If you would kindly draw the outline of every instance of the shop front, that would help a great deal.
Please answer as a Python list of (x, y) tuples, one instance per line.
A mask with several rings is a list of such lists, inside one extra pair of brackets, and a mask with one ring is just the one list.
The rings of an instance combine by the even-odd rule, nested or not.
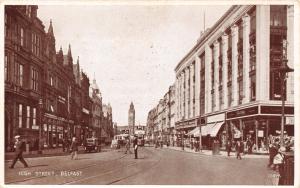
[[(279, 137), (281, 132), (281, 106), (276, 106), (259, 105), (250, 107), (237, 110), (226, 113), (226, 132), (227, 138), (234, 141), (239, 140), (243, 141), (247, 150), (251, 152), (267, 153), (269, 144), (274, 137)], [(287, 136), (293, 136), (294, 134), (293, 124), (294, 108), (292, 107), (285, 107), (285, 115), (286, 119), (284, 134)]]

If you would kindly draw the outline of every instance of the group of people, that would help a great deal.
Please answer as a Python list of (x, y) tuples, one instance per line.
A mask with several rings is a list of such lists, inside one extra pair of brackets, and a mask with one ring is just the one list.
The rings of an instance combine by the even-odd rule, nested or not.
[(230, 156), (230, 152), (232, 151), (232, 147), (234, 147), (236, 152), (236, 158), (240, 160), (242, 159), (241, 154), (242, 153), (244, 153), (244, 144), (243, 142), (239, 140), (235, 141), (228, 140), (226, 144), (227, 157), (228, 156)]

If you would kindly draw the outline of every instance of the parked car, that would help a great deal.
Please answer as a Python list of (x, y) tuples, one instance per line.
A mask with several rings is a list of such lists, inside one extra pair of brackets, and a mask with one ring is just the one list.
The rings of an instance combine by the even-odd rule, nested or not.
[(93, 138), (88, 138), (86, 139), (85, 148), (85, 152), (92, 152), (90, 151), (100, 152), (101, 148), (99, 139), (97, 138), (91, 137)]

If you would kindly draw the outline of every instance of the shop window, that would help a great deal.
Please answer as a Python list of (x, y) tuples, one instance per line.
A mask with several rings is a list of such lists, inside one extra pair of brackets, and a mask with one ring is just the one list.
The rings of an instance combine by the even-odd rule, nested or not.
[(238, 85), (239, 87), (239, 104), (243, 104), (242, 103), (244, 97), (243, 86), (243, 81), (239, 81)]

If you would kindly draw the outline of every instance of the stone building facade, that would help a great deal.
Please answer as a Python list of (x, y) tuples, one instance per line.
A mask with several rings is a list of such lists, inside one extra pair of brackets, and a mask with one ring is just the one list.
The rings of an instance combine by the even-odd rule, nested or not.
[[(175, 69), (176, 75), (176, 129), (186, 134), (197, 127), (196, 121), (200, 116), (203, 123), (203, 136), (217, 138), (223, 143), (228, 139), (252, 139), (259, 149), (266, 144), (269, 135), (274, 135), (280, 130), (281, 112), (281, 91), (280, 74), (274, 70), (283, 64), (282, 56), (287, 53), (288, 66), (293, 68), (293, 39), (294, 7), (283, 5), (235, 5), (230, 8), (213, 26), (205, 31), (192, 49), (178, 64)], [(283, 96), (285, 96), (286, 130), (289, 135), (293, 134), (294, 102), (293, 73), (289, 73), (285, 84), (286, 90)], [(282, 45), (287, 41), (287, 49)], [(207, 141), (206, 145), (210, 145), (210, 141)]]

